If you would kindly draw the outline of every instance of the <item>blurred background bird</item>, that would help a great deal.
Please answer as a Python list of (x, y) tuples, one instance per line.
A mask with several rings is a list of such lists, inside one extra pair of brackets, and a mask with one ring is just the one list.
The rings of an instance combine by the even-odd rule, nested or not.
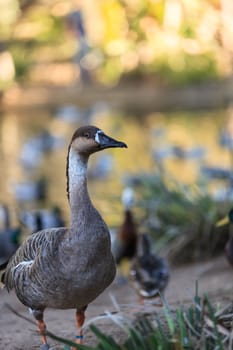
[(122, 203), (124, 208), (123, 217), (123, 221), (116, 233), (113, 243), (112, 248), (113, 254), (115, 258), (117, 265), (121, 272), (122, 276), (127, 276), (129, 271), (130, 264), (129, 263), (134, 256), (136, 252), (138, 234), (137, 232), (137, 228), (133, 214), (132, 209), (134, 202), (134, 191), (129, 186), (123, 190), (122, 195)]
[(11, 184), (11, 189), (13, 193), (16, 200), (21, 203), (23, 202), (38, 201), (42, 201), (46, 199), (47, 195), (47, 179), (43, 176), (42, 176), (36, 180), (30, 180)]
[(57, 206), (54, 206), (50, 209), (37, 209), (29, 211), (24, 210), (19, 213), (19, 219), (21, 223), (25, 226), (30, 233), (40, 231), (40, 230), (55, 227), (63, 227), (65, 226), (65, 222), (63, 218), (61, 209)]
[(170, 274), (168, 264), (165, 258), (157, 256), (156, 254), (152, 253), (151, 245), (151, 241), (148, 234), (144, 233), (139, 235), (137, 247), (137, 252), (135, 257), (132, 262), (130, 270), (130, 279), (134, 288), (139, 296), (139, 302), (143, 303), (144, 299), (157, 297), (164, 292), (169, 280)]
[(12, 227), (11, 225), (10, 214), (8, 206), (5, 204), (1, 204), (0, 207), (0, 220), (1, 224), (0, 237), (0, 265), (1, 265), (8, 261), (18, 248), (20, 244), (22, 233), (22, 231), (20, 227)]
[(222, 219), (219, 221), (218, 221), (216, 226), (219, 227), (229, 224), (229, 238), (225, 246), (225, 251), (226, 257), (230, 264), (233, 266), (233, 208), (231, 208), (227, 216)]

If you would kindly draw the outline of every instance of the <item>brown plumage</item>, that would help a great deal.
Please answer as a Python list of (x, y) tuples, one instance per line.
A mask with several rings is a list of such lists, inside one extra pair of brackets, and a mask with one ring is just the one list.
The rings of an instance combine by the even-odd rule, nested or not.
[(117, 235), (114, 250), (114, 254), (117, 265), (125, 258), (132, 259), (134, 256), (136, 251), (137, 241), (137, 231), (132, 212), (129, 208), (124, 210), (124, 215), (123, 222), (117, 233)]
[(116, 233), (115, 238), (113, 242), (113, 252), (117, 265), (120, 265), (124, 259), (131, 260), (134, 256), (136, 252), (138, 234), (137, 230), (137, 226), (133, 215), (132, 208), (134, 201), (134, 191), (130, 187), (126, 187), (122, 193), (122, 203), (124, 208), (123, 215), (123, 221)]
[(2, 280), (8, 290), (14, 289), (19, 300), (31, 309), (38, 323), (38, 328), (42, 336), (43, 349), (49, 349), (44, 333), (46, 327), (43, 318), (43, 313), (46, 307), (62, 309), (75, 308), (79, 333), (77, 337), (77, 342), (82, 343), (82, 333), (81, 328), (84, 321), (84, 313), (87, 305), (95, 299), (113, 280), (115, 276), (115, 264), (111, 252), (109, 230), (98, 212), (94, 207), (90, 199), (87, 188), (87, 180), (86, 176), (88, 159), (92, 153), (111, 147), (127, 147), (125, 143), (117, 141), (107, 136), (99, 129), (93, 126), (86, 126), (78, 129), (74, 134), (68, 149), (67, 166), (67, 189), (70, 207), (70, 228), (60, 228), (46, 229), (34, 234), (25, 241), (9, 262)]

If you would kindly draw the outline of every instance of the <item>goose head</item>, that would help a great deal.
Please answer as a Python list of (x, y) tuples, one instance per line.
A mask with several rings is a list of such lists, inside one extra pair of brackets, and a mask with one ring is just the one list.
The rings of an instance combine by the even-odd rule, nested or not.
[[(76, 130), (72, 137), (68, 150), (67, 161), (66, 173), (67, 177), (67, 189), (68, 199), (70, 200), (71, 187), (76, 186), (78, 181), (80, 183), (80, 179), (81, 177), (86, 180), (87, 166), (88, 159), (90, 155), (96, 152), (109, 148), (114, 148), (118, 147), (123, 148), (127, 148), (127, 146), (124, 142), (118, 141), (112, 138), (107, 135), (100, 129), (94, 126), (82, 126)], [(77, 182), (77, 177), (79, 179)]]
[(100, 129), (94, 126), (84, 126), (77, 129), (73, 135), (70, 146), (79, 154), (87, 157), (91, 154), (108, 148), (114, 148), (118, 147), (123, 148), (127, 148), (127, 146), (124, 142), (118, 141), (112, 138), (107, 135)]

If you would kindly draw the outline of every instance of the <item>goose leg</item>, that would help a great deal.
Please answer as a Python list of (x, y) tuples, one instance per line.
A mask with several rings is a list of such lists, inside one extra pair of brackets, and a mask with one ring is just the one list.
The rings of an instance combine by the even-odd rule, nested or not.
[(48, 350), (49, 348), (49, 344), (48, 346), (47, 339), (45, 333), (46, 329), (46, 325), (43, 318), (43, 311), (39, 310), (32, 310), (32, 312), (35, 318), (36, 318), (38, 330), (40, 335), (41, 335), (42, 343), (42, 347), (41, 345), (40, 350)]
[(76, 337), (76, 343), (81, 344), (83, 343), (83, 332), (82, 327), (85, 321), (85, 311), (87, 307), (86, 305), (85, 307), (81, 309), (77, 309), (76, 312), (76, 321), (78, 332), (77, 336)]
[(47, 340), (45, 334), (46, 329), (46, 325), (44, 321), (42, 320), (38, 320), (37, 323), (38, 329), (41, 336), (42, 341), (43, 345), (46, 345), (47, 344)]

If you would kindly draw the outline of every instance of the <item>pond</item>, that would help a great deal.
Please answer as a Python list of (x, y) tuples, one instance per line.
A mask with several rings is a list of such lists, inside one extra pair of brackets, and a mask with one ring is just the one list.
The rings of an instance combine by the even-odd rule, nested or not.
[[(67, 149), (71, 136), (76, 128), (84, 124), (92, 124), (101, 128), (110, 135), (127, 143), (129, 149), (120, 149), (108, 150), (92, 156), (90, 160), (89, 183), (89, 191), (94, 202), (110, 227), (119, 225), (122, 210), (121, 193), (127, 177), (142, 172), (152, 172), (162, 165), (167, 173), (182, 183), (191, 184), (195, 183), (199, 176), (201, 166), (214, 166), (229, 169), (231, 165), (231, 152), (227, 147), (223, 147), (223, 132), (226, 128), (233, 136), (233, 111), (230, 109), (223, 111), (188, 112), (164, 114), (157, 113), (141, 116), (135, 116), (119, 111), (112, 111), (102, 102), (86, 110), (82, 110), (73, 106), (65, 106), (57, 110), (40, 109), (31, 111), (5, 113), (0, 116), (0, 157), (1, 161), (0, 184), (0, 202), (7, 203), (12, 210), (15, 221), (20, 211), (35, 208), (42, 208), (54, 205), (61, 207), (67, 223), (69, 216), (69, 211), (66, 193), (66, 177), (65, 173)], [(39, 200), (28, 198), (21, 198), (19, 184), (27, 182), (31, 183), (39, 180), (46, 181), (46, 192), (44, 197)], [(216, 183), (209, 185), (215, 187)]]

